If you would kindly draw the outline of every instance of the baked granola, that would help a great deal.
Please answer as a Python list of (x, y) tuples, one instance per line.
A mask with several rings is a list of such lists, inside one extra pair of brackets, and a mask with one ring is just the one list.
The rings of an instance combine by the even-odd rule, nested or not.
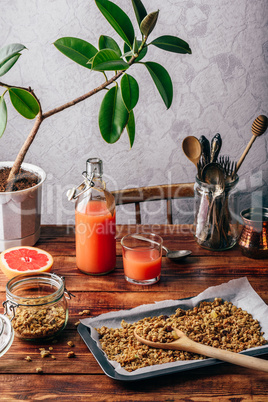
[(144, 338), (154, 342), (171, 342), (176, 339), (176, 335), (173, 329), (175, 327), (182, 331), (192, 340), (207, 345), (235, 352), (240, 352), (246, 349), (263, 345), (267, 343), (263, 336), (258, 320), (254, 319), (252, 315), (228, 302), (216, 297), (213, 302), (202, 301), (198, 306), (188, 310), (183, 310), (178, 308), (174, 314), (170, 316), (161, 315), (156, 317), (147, 317), (133, 324), (128, 323), (123, 320), (121, 323), (121, 328), (109, 328), (104, 326), (100, 328), (96, 328), (102, 348), (109, 360), (117, 361), (123, 367), (130, 372), (140, 368), (152, 365), (185, 360), (195, 360), (204, 359), (205, 356), (188, 352), (171, 350), (155, 349), (143, 344), (136, 340), (134, 333), (134, 329), (136, 329), (137, 334)]

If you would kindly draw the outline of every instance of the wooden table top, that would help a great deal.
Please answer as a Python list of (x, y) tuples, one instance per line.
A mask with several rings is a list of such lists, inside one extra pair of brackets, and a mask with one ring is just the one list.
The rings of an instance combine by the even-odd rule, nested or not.
[[(45, 342), (37, 344), (16, 339), (7, 353), (0, 358), (0, 400), (48, 400), (104, 401), (250, 401), (266, 402), (268, 397), (268, 374), (225, 363), (218, 365), (195, 369), (147, 380), (124, 382), (114, 380), (105, 375), (78, 333), (75, 324), (81, 317), (78, 312), (89, 308), (92, 316), (115, 310), (128, 309), (147, 303), (169, 299), (178, 299), (195, 296), (209, 287), (234, 279), (246, 276), (257, 293), (268, 305), (268, 260), (254, 260), (243, 257), (237, 247), (229, 251), (213, 252), (200, 248), (194, 241), (190, 225), (117, 226), (118, 240), (126, 233), (152, 230), (163, 237), (165, 245), (171, 249), (191, 249), (193, 254), (184, 261), (176, 264), (163, 257), (161, 282), (151, 286), (138, 286), (127, 283), (124, 278), (122, 264), (121, 246), (119, 240), (117, 244), (117, 261), (116, 268), (112, 273), (102, 276), (88, 276), (81, 273), (76, 269), (74, 230), (70, 227), (50, 225), (42, 227), (41, 237), (36, 246), (50, 252), (54, 258), (53, 272), (65, 276), (67, 289), (76, 295), (69, 302), (69, 320), (66, 328), (58, 339), (57, 343)], [(41, 358), (39, 348), (53, 346), (54, 360), (49, 357)], [(1, 304), (5, 299), (6, 277), (0, 273), (0, 292)], [(71, 350), (76, 353), (74, 358), (68, 358), (67, 353)], [(43, 374), (36, 374), (36, 367), (42, 368)], [(71, 349), (67, 344), (71, 339), (75, 346)], [(33, 359), (30, 363), (24, 359), (28, 355)], [(268, 359), (268, 353), (260, 358)], [(4, 313), (1, 306), (0, 313)]]

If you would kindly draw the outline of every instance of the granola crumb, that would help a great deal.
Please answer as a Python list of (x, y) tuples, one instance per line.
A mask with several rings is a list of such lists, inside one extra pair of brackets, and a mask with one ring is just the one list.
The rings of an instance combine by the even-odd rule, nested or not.
[(48, 350), (42, 350), (40, 353), (41, 357), (44, 358), (50, 355), (50, 351)]
[(90, 315), (90, 310), (89, 309), (85, 309), (85, 310), (79, 312), (78, 314), (82, 316), (83, 315)]
[(71, 351), (67, 353), (67, 357), (70, 358), (75, 357), (75, 353), (72, 351)]
[(43, 371), (42, 368), (38, 367), (36, 369), (36, 373), (40, 374), (44, 372)]
[(51, 358), (54, 360), (56, 360), (56, 357), (53, 355), (51, 355)]
[(52, 351), (53, 349), (52, 345), (51, 347), (50, 345), (49, 350)]
[(26, 361), (31, 362), (32, 360), (33, 359), (29, 356), (26, 356), (25, 359)]
[(74, 345), (74, 343), (72, 341), (68, 341), (67, 344), (69, 347), (73, 347)]

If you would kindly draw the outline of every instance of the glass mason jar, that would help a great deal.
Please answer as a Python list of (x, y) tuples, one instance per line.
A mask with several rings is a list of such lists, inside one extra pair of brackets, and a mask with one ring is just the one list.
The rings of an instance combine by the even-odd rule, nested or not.
[(80, 192), (77, 198), (75, 206), (75, 226), (76, 248), (76, 261), (77, 267), (82, 273), (93, 275), (101, 275), (109, 273), (115, 268), (116, 262), (116, 220), (115, 203), (113, 195), (106, 189), (105, 183), (102, 179), (103, 170), (102, 165), (102, 161), (98, 158), (91, 158), (87, 160), (87, 170), (83, 174), (86, 179), (84, 186), (86, 188)]
[(6, 316), (10, 319), (15, 335), (22, 339), (27, 340), (50, 339), (59, 334), (66, 326), (68, 319), (68, 308), (65, 293), (67, 293), (69, 299), (71, 295), (66, 289), (65, 286), (64, 278), (53, 273), (42, 273), (38, 274), (23, 274), (10, 279), (6, 286), (6, 300), (3, 304)]
[(237, 175), (233, 181), (225, 183), (224, 191), (220, 193), (214, 184), (208, 184), (203, 182), (196, 178), (195, 189), (195, 210), (194, 233), (195, 239), (199, 245), (207, 249), (216, 250), (226, 250), (232, 248), (237, 242), (239, 235), (239, 217), (238, 194), (235, 188), (239, 180)]

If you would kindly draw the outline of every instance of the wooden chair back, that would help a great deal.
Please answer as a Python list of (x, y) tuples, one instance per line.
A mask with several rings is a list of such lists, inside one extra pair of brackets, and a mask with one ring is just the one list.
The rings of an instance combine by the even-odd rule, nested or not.
[(194, 183), (176, 183), (178, 184), (161, 185), (145, 187), (131, 188), (122, 190), (112, 191), (115, 198), (115, 204), (119, 205), (135, 203), (135, 207), (136, 223), (141, 225), (141, 218), (140, 203), (142, 202), (149, 201), (166, 200), (167, 206), (167, 223), (171, 224), (173, 223), (172, 210), (172, 199), (189, 198), (194, 197)]

